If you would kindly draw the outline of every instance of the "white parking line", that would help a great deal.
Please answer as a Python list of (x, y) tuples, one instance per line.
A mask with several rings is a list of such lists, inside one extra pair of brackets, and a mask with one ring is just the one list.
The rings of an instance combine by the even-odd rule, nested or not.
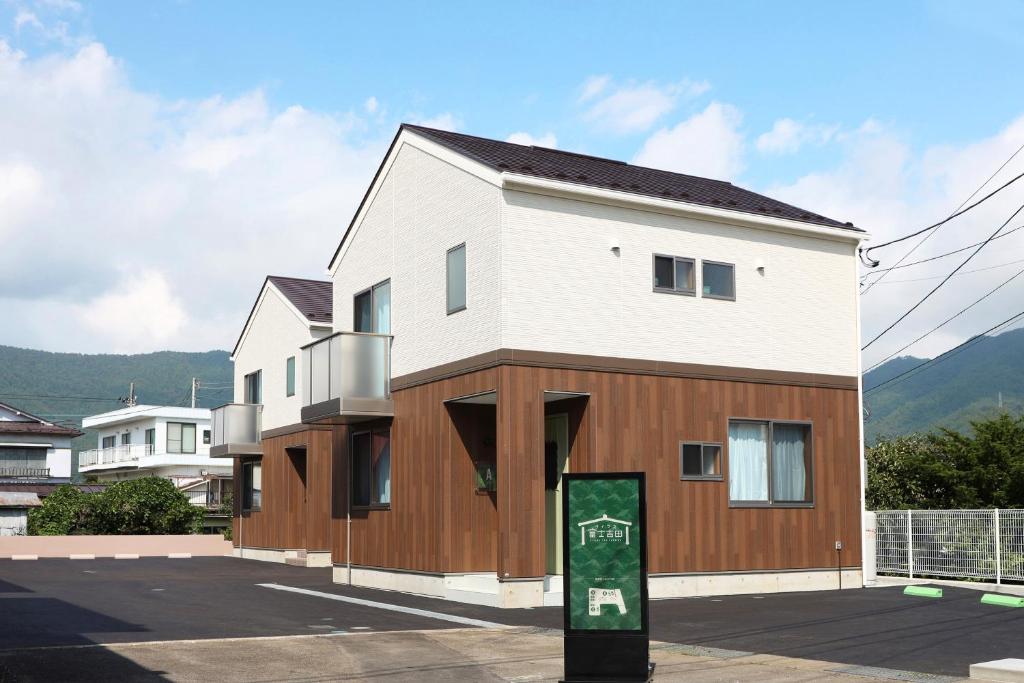
[(356, 598), (312, 590), (271, 583), (255, 584), (267, 588), (296, 593), (375, 608), (430, 618), (471, 626), (486, 628), (514, 628), (507, 625), (431, 611)]

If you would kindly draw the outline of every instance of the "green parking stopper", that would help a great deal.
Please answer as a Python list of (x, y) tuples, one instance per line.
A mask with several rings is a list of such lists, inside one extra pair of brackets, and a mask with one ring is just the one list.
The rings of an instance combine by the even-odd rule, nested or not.
[(998, 594), (984, 594), (981, 599), (981, 603), (1006, 607), (1024, 607), (1024, 597), (1020, 597)]
[(943, 597), (943, 591), (941, 588), (937, 588), (925, 586), (907, 586), (904, 591), (905, 595), (915, 596), (920, 597), (939, 598)]

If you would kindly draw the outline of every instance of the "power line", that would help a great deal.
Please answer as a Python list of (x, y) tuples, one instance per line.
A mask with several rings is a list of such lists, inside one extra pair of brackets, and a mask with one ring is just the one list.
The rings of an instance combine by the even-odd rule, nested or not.
[(75, 396), (51, 395), (15, 394), (0, 394), (0, 397), (14, 399), (37, 399), (60, 400), (100, 401), (113, 402), (121, 402), (122, 398)]
[[(966, 209), (962, 208), (1003, 170), (1024, 148), (1023, 143), (969, 196), (958, 206), (950, 216), (936, 224), (917, 232), (917, 233), (869, 248), (861, 252), (862, 260), (866, 258), (871, 261), (868, 253), (872, 250), (893, 244), (930, 230), (937, 228), (956, 217), (980, 204), (1020, 178), (1022, 176), (1018, 176)], [(898, 266), (928, 240), (937, 230), (927, 235), (896, 262), (895, 266)], [(862, 294), (869, 292), (875, 283), (886, 277), (887, 270), (865, 289)], [(874, 262), (875, 267), (878, 262)]]
[(899, 354), (944, 326), (990, 296), (1003, 287), (1024, 273), (1024, 269), (1021, 269), (981, 297), (945, 320), (938, 325), (911, 342), (877, 362), (862, 373), (865, 374), (878, 367), (888, 360)]
[[(960, 272), (955, 275), (959, 276), (987, 271), (1017, 264), (1024, 263), (1024, 258), (1012, 261)], [(892, 280), (882, 283), (888, 285), (895, 284), (919, 282), (939, 279), (945, 276), (941, 275), (932, 276), (891, 281)]]
[(1002, 224), (963, 261), (931, 290), (908, 310), (861, 348), (862, 352), (891, 330), (914, 311), (927, 300), (976, 255), (1019, 213), (1024, 209), (1024, 204), (1021, 204), (1006, 221)]
[(1024, 310), (1017, 314), (979, 334), (950, 349), (936, 357), (925, 361), (885, 381), (864, 390), (865, 395), (898, 380), (903, 377), (925, 366), (936, 364), (944, 361), (969, 347), (986, 339), (991, 339), (986, 335), (1007, 325), (1024, 316)]
[[(974, 247), (979, 246), (983, 242), (977, 242), (952, 251), (905, 264), (897, 265), (887, 268), (875, 270), (865, 274), (865, 278), (873, 274), (885, 273), (893, 270), (906, 268), (941, 259), (967, 250)], [(997, 236), (992, 241), (1004, 238), (1020, 230), (1024, 229), (1024, 225), (1021, 225)], [(877, 283), (878, 279), (872, 282)], [(861, 284), (868, 284), (866, 281)]]

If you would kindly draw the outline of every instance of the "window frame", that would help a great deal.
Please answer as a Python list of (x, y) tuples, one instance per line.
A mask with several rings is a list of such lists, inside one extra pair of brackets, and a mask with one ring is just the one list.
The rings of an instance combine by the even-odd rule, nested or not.
[[(736, 272), (736, 264), (727, 262), (718, 261), (707, 259), (701, 259), (700, 278), (700, 285), (701, 297), (711, 299), (729, 301), (737, 301)], [(705, 293), (703, 291), (704, 279), (704, 265), (707, 264), (721, 266), (726, 266), (731, 269), (732, 281), (732, 296), (727, 296)]]
[[(813, 443), (814, 439), (814, 428), (812, 420), (797, 420), (741, 417), (728, 417), (727, 422), (726, 459), (731, 468), (731, 454), (728, 450), (728, 427), (734, 422), (754, 424), (767, 424), (768, 429), (767, 440), (768, 501), (741, 501), (733, 500), (729, 492), (729, 508), (800, 508), (807, 509), (814, 508), (816, 504), (816, 488), (814, 484), (814, 468), (815, 452)], [(810, 495), (808, 501), (774, 501), (773, 459), (774, 453), (774, 428), (776, 424), (807, 426), (807, 439), (804, 446), (810, 451), (806, 457), (808, 464), (807, 478), (810, 483)]]
[[(391, 324), (391, 313), (390, 278), (387, 278), (374, 284), (355, 293), (352, 298), (353, 302), (353, 331), (356, 332), (376, 334), (390, 334)], [(377, 289), (385, 284), (389, 285), (389, 307), (388, 332), (379, 332), (380, 327), (378, 323), (376, 300), (375, 293)], [(369, 292), (370, 300), (370, 331), (358, 330), (358, 310), (355, 304), (356, 300)]]
[[(466, 242), (463, 242), (446, 250), (446, 267), (445, 271), (446, 281), (446, 315), (451, 315), (467, 309), (468, 307), (468, 252)], [(463, 250), (463, 303), (459, 306), (453, 308), (451, 304), (451, 265), (450, 260), (451, 254), (459, 249)]]
[(391, 425), (376, 427), (370, 427), (352, 432), (349, 438), (350, 467), (349, 468), (350, 474), (349, 478), (350, 482), (349, 493), (352, 510), (391, 510), (390, 500), (393, 496), (393, 488), (387, 503), (372, 502), (374, 495), (373, 489), (374, 479), (374, 474), (371, 461), (370, 473), (371, 481), (370, 495), (372, 500), (369, 504), (359, 504), (355, 502), (355, 493), (357, 484), (355, 476), (356, 464), (355, 442), (356, 437), (369, 434), (371, 442), (371, 459), (372, 457), (372, 445), (374, 433), (387, 431), (389, 447), (391, 451), (391, 457), (389, 463), (389, 483), (393, 483), (393, 447)]
[(104, 450), (109, 448), (113, 448), (117, 446), (117, 436), (115, 433), (114, 435), (101, 436), (100, 448)]
[[(244, 403), (251, 405), (262, 405), (262, 369), (258, 369), (243, 376), (243, 381)], [(257, 395), (254, 401), (250, 401), (250, 378), (255, 377), (257, 381), (256, 390)]]
[[(685, 257), (659, 253), (652, 253), (652, 289), (654, 292), (696, 297), (699, 288), (697, 263), (698, 259), (689, 257)], [(672, 269), (673, 285), (671, 288), (658, 286), (656, 278), (656, 263), (658, 258), (672, 259)], [(680, 261), (689, 263), (693, 269), (694, 288), (691, 290), (677, 288), (676, 265)]]
[(211, 440), (212, 435), (211, 433), (211, 429), (202, 429), (202, 445), (211, 445)]
[(286, 387), (286, 397), (293, 397), (296, 393), (296, 357), (293, 355), (286, 358), (286, 379), (285, 383)]
[[(719, 482), (724, 481), (724, 469), (723, 462), (725, 450), (724, 444), (720, 442), (681, 440), (678, 445), (679, 471), (681, 481), (715, 481)], [(684, 475), (683, 456), (684, 446), (701, 446), (701, 464), (703, 469), (704, 448), (710, 446), (718, 448), (718, 474), (712, 475)]]
[[(262, 511), (262, 459), (254, 459), (241, 461), (242, 473), (242, 478), (240, 509), (243, 513), (246, 512)], [(261, 473), (261, 480), (260, 499), (258, 504), (254, 505), (253, 486), (254, 477), (253, 476), (254, 466), (259, 466)]]
[(123, 432), (120, 436), (119, 445), (124, 446), (131, 446), (131, 432)]
[[(198, 450), (198, 432), (197, 423), (186, 422), (168, 421), (165, 428), (165, 444), (166, 448), (165, 453), (175, 455), (195, 455)], [(181, 429), (179, 432), (179, 450), (175, 451), (171, 450), (170, 443), (170, 425), (180, 425)], [(184, 438), (184, 427), (191, 426), (194, 432), (193, 439), (193, 450), (189, 451), (184, 450), (185, 439)]]

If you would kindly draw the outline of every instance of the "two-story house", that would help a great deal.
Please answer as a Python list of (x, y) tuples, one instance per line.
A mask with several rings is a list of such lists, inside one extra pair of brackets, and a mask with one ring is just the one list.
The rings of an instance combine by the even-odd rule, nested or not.
[(860, 586), (862, 489), (856, 249), (866, 233), (852, 226), (722, 182), (567, 152), (403, 125), (330, 260), (333, 334), (262, 356), (255, 350), (283, 333), (270, 324), (262, 342), (248, 329), (246, 374), (295, 356), (299, 416), (251, 394), (270, 430), (241, 439), (214, 436), (216, 454), (235, 457), (237, 498), (234, 544), (247, 556), (282, 560), (329, 546), (336, 581), (508, 606), (555, 604), (561, 602), (560, 476), (567, 471), (646, 471), (650, 594), (656, 597)]
[(0, 535), (24, 535), (27, 531), (27, 510), (41, 504), (40, 498), (57, 486), (71, 482), (71, 440), (82, 434), (78, 430), (51, 422), (4, 403), (0, 403)]
[(118, 481), (153, 476), (168, 478), (188, 497), (191, 503), (207, 510), (206, 527), (210, 529), (226, 526), (229, 520), (221, 508), (232, 499), (232, 467), (222, 460), (210, 458), (211, 428), (210, 409), (169, 406), (137, 405), (83, 418), (82, 426), (97, 431), (97, 448), (79, 452), (79, 473), (99, 483), (109, 484)]

